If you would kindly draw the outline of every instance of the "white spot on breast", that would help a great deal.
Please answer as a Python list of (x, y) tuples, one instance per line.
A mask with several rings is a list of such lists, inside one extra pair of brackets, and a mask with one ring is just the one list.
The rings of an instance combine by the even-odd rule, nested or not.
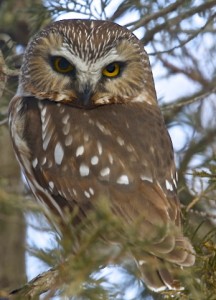
[(149, 176), (142, 174), (140, 175), (140, 179), (144, 181), (148, 181), (152, 183), (153, 183), (153, 178)]
[(42, 133), (45, 134), (46, 134), (48, 123), (49, 125), (50, 119), (50, 115), (47, 115), (46, 118), (41, 116), (42, 124)]
[(61, 106), (59, 110), (60, 113), (64, 113), (65, 111), (65, 107), (63, 106)]
[(129, 183), (129, 179), (127, 175), (122, 175), (117, 179), (117, 183), (119, 184), (123, 184), (128, 185)]
[(48, 146), (54, 132), (54, 128), (50, 128), (50, 129), (49, 131), (45, 131), (42, 135), (43, 143), (43, 150), (46, 150)]
[(32, 162), (32, 166), (35, 168), (36, 167), (38, 163), (38, 159), (36, 157)]
[(84, 146), (82, 145), (83, 146), (79, 146), (76, 151), (76, 157), (83, 155), (84, 151)]
[(86, 164), (82, 163), (80, 166), (79, 171), (81, 176), (83, 177), (88, 176), (90, 171), (88, 166)]
[(102, 124), (98, 122), (96, 122), (96, 126), (98, 127), (101, 132), (107, 135), (111, 135), (111, 133), (109, 129), (108, 129)]
[(113, 157), (109, 152), (108, 157), (110, 164), (113, 164)]
[(125, 144), (124, 140), (120, 137), (118, 136), (116, 139), (118, 144), (121, 146), (123, 146)]
[(84, 195), (88, 198), (92, 197), (91, 196), (89, 192), (88, 191), (84, 191)]
[(88, 120), (88, 121), (90, 125), (93, 125), (94, 123), (95, 122), (91, 119)]
[(52, 161), (50, 160), (49, 159), (47, 166), (49, 168), (51, 168), (53, 165)]
[(84, 141), (87, 142), (89, 141), (89, 135), (88, 134), (84, 134)]
[(63, 124), (67, 124), (70, 117), (69, 114), (65, 114), (67, 115), (63, 116), (62, 121)]
[(44, 107), (41, 109), (41, 114), (43, 118), (45, 117), (47, 109), (48, 108)]
[(102, 123), (96, 122), (96, 126), (98, 127), (101, 132), (104, 132), (105, 128), (104, 125), (100, 124)]
[(43, 157), (41, 164), (42, 166), (45, 165), (45, 164), (47, 161), (46, 157)]
[(94, 195), (94, 191), (93, 188), (92, 189), (90, 186), (89, 191), (92, 195)]
[(102, 177), (107, 176), (110, 174), (110, 168), (108, 167), (104, 168), (100, 171), (100, 174)]
[(153, 146), (150, 146), (150, 150), (154, 155), (155, 151), (155, 150)]
[(62, 168), (62, 171), (65, 172), (68, 170), (68, 165), (66, 164), (64, 164)]
[(173, 183), (175, 187), (176, 188), (177, 188), (177, 184), (175, 179), (173, 179)]
[(48, 182), (50, 189), (52, 189), (54, 188), (54, 182), (53, 181), (49, 181), (49, 184)]
[(65, 140), (65, 144), (66, 146), (70, 146), (71, 145), (73, 141), (73, 137), (70, 135), (68, 135)]
[(131, 145), (127, 145), (126, 148), (128, 152), (133, 152), (133, 147)]
[(139, 260), (138, 262), (141, 267), (143, 265), (146, 264), (146, 261), (142, 260)]
[(167, 180), (165, 182), (167, 190), (173, 191), (173, 188), (171, 183)]
[(68, 134), (70, 130), (70, 123), (68, 123), (64, 125), (62, 129), (64, 135), (68, 135)]
[(77, 196), (77, 193), (75, 189), (73, 188), (72, 190), (75, 196)]
[(102, 153), (102, 146), (100, 142), (98, 140), (97, 142), (97, 146), (99, 154), (100, 156)]
[(98, 156), (93, 156), (91, 159), (91, 164), (93, 165), (97, 165), (99, 161), (99, 160)]
[(64, 154), (64, 151), (60, 143), (58, 142), (55, 147), (54, 152), (54, 157), (56, 164), (60, 165), (62, 162)]

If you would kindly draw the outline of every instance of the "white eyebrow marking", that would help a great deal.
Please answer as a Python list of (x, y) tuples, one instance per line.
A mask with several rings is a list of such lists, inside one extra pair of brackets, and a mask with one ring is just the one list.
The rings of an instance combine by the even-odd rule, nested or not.
[(83, 177), (88, 176), (90, 171), (88, 166), (86, 164), (82, 163), (80, 166), (79, 171), (81, 176)]
[(81, 156), (84, 152), (84, 146), (82, 145), (78, 147), (76, 151), (76, 157)]
[(60, 143), (58, 142), (55, 147), (54, 152), (54, 157), (56, 164), (60, 165), (62, 162), (64, 154), (64, 151)]
[(128, 176), (124, 174), (125, 175), (121, 175), (117, 180), (118, 185), (119, 184), (123, 184), (128, 185), (129, 184), (129, 180)]

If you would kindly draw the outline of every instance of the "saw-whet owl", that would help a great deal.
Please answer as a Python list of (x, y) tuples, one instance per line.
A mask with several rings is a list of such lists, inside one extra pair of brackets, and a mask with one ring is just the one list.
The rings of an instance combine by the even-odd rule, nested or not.
[[(129, 225), (135, 223), (138, 217), (141, 221), (139, 231), (140, 236), (149, 241), (148, 248), (143, 250), (145, 254), (141, 257), (136, 257), (144, 281), (150, 289), (158, 291), (174, 287), (174, 281), (169, 271), (162, 265), (161, 260), (180, 266), (193, 266), (195, 259), (194, 251), (189, 240), (182, 233), (180, 205), (177, 195), (177, 177), (173, 154), (172, 144), (157, 102), (155, 89), (148, 57), (141, 42), (127, 29), (108, 21), (78, 20), (62, 20), (51, 24), (36, 35), (29, 43), (25, 52), (17, 92), (11, 101), (9, 108), (9, 126), (16, 155), (30, 188), (37, 199), (43, 202), (63, 219), (65, 207), (71, 211), (78, 209), (78, 222), (84, 219), (102, 198), (109, 202), (112, 213)], [(148, 264), (147, 256), (156, 262)]]

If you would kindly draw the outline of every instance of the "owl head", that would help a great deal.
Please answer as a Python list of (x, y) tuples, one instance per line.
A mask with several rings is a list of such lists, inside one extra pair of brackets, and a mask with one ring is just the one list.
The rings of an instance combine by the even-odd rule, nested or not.
[(147, 102), (151, 104), (156, 104), (155, 90), (150, 67), (148, 57), (140, 41), (128, 30), (116, 24), (106, 21), (84, 20), (63, 20), (51, 24), (36, 35), (29, 44), (26, 50), (21, 71), (18, 93), (19, 96), (34, 96), (40, 99), (49, 99), (53, 101), (71, 104), (71, 105), (83, 108), (94, 108), (95, 106), (114, 103)]

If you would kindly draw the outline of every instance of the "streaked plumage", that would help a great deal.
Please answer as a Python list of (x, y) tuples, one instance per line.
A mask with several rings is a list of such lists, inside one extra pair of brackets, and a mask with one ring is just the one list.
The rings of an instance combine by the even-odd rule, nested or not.
[[(38, 199), (45, 203), (64, 218), (63, 208), (68, 207), (72, 210), (79, 206), (79, 220), (83, 219), (90, 209), (94, 209), (95, 204), (102, 197), (109, 201), (113, 212), (131, 225), (138, 217), (143, 217), (139, 235), (150, 242), (148, 249), (144, 249), (145, 256), (136, 258), (140, 263), (144, 281), (151, 289), (158, 290), (172, 287), (173, 279), (167, 270), (157, 263), (162, 259), (180, 266), (191, 266), (194, 262), (193, 248), (187, 238), (182, 235), (179, 202), (177, 196), (177, 178), (173, 155), (173, 148), (158, 105), (148, 57), (141, 43), (132, 33), (118, 25), (103, 21), (67, 20), (53, 23), (34, 37), (27, 47), (21, 71), (18, 91), (11, 102), (9, 110), (9, 121), (14, 148), (19, 162), (33, 192)], [(149, 259), (154, 261), (150, 268), (145, 266)]]

